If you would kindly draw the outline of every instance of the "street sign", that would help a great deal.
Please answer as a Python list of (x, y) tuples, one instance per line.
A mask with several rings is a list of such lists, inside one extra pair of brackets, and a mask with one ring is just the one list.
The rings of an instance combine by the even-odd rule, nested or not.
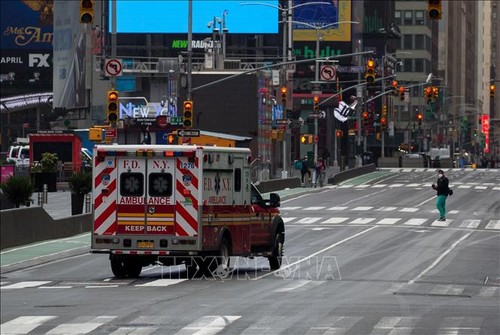
[(122, 76), (123, 67), (122, 60), (120, 59), (106, 59), (104, 67), (105, 75), (109, 77)]
[(326, 81), (332, 81), (336, 80), (336, 66), (334, 65), (323, 65), (321, 66), (320, 75), (320, 79)]
[(320, 118), (321, 116), (321, 114), (319, 113), (309, 113), (309, 117), (312, 118)]
[(276, 119), (276, 123), (279, 124), (289, 124), (291, 121), (288, 119)]
[(117, 129), (115, 128), (106, 128), (105, 131), (105, 137), (109, 139), (110, 138), (116, 138), (117, 136)]
[(199, 137), (200, 135), (200, 130), (198, 129), (188, 129), (190, 130), (185, 129), (181, 129), (177, 131), (177, 136), (182, 137)]

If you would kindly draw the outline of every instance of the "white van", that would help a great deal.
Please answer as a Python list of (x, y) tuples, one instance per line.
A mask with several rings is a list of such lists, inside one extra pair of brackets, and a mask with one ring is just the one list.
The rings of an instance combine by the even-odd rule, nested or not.
[(29, 167), (29, 146), (25, 145), (14, 145), (9, 148), (6, 158), (7, 162), (13, 163), (18, 167)]

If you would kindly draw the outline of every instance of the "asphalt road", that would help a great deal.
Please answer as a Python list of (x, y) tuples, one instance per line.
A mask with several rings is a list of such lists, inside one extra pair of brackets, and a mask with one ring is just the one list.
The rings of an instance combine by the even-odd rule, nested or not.
[(138, 280), (118, 280), (113, 278), (106, 255), (83, 254), (3, 274), (1, 280), (1, 334), (346, 334), (356, 335), (367, 334), (438, 334), (443, 335), (500, 334), (500, 174), (498, 170), (454, 170), (446, 173), (455, 192), (447, 201), (447, 222), (436, 221), (435, 194), (429, 186), (437, 177), (436, 171), (398, 170), (372, 173), (337, 186), (328, 186), (282, 201), (282, 214), (286, 222), (285, 260), (281, 271), (269, 272), (267, 259), (233, 259), (231, 272), (224, 278), (186, 280), (184, 268), (146, 267)]

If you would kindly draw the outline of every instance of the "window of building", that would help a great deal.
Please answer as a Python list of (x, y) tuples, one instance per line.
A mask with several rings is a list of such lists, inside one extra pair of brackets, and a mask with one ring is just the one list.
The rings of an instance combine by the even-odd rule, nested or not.
[(404, 35), (403, 40), (403, 49), (412, 49), (413, 47), (412, 43), (413, 35)]
[(404, 59), (403, 62), (403, 72), (412, 72), (412, 59)]
[(413, 12), (411, 11), (404, 11), (404, 25), (413, 25)]
[(424, 72), (424, 59), (420, 58), (419, 59), (415, 59), (415, 72)]
[(424, 73), (431, 73), (431, 61), (427, 59), (425, 59), (424, 62)]
[(413, 49), (420, 50), (425, 50), (424, 37), (424, 35), (422, 34), (418, 34), (416, 35), (415, 36), (415, 48)]
[(423, 11), (416, 11), (415, 14), (415, 24), (418, 25), (425, 25), (425, 12)]
[(397, 25), (401, 25), (401, 11), (395, 11), (394, 19), (394, 23)]

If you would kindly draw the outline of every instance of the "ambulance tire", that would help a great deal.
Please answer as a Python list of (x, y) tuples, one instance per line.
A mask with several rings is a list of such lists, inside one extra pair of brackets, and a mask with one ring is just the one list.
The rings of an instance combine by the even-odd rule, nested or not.
[(142, 270), (142, 266), (139, 262), (132, 260), (126, 259), (122, 257), (111, 256), (110, 262), (112, 271), (116, 278), (138, 278)]
[(268, 257), (270, 268), (272, 270), (277, 270), (281, 267), (282, 263), (283, 251), (283, 237), (281, 232), (277, 232), (275, 236), (273, 249), (272, 252), (272, 256)]
[(125, 263), (126, 274), (127, 278), (137, 278), (139, 277), (141, 272), (142, 272), (142, 266), (139, 262), (131, 260), (129, 260), (129, 261)]
[(220, 246), (218, 251), (213, 258), (208, 257), (207, 262), (208, 260), (207, 268), (211, 276), (215, 277), (226, 278), (229, 274), (230, 256), (231, 254), (230, 243), (227, 237), (223, 237), (221, 241)]
[(120, 258), (112, 255), (110, 259), (111, 269), (113, 273), (116, 278), (124, 278), (126, 277), (126, 273), (125, 262), (123, 258)]

